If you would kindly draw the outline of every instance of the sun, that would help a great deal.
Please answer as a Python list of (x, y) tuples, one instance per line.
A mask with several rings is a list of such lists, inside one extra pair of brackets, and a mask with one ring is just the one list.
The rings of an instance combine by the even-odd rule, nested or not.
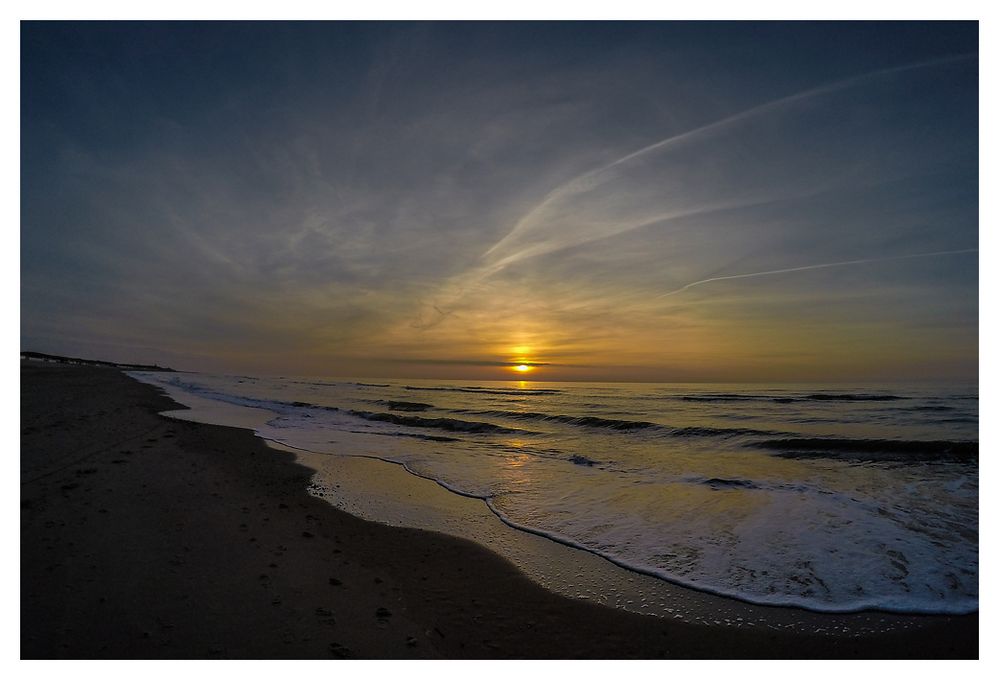
[(514, 370), (518, 372), (525, 373), (531, 371), (532, 367), (526, 364), (521, 364), (513, 367)]

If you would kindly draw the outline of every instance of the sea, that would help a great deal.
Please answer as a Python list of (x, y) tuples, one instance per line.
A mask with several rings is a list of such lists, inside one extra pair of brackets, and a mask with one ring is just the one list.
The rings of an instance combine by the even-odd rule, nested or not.
[(635, 573), (751, 603), (839, 613), (870, 610), (894, 613), (968, 613), (978, 610), (979, 479), (978, 475), (978, 385), (880, 385), (579, 383), (348, 379), (132, 372), (137, 379), (166, 389), (171, 395), (266, 410), (267, 418), (256, 426), (257, 435), (273, 443), (337, 460), (343, 457), (372, 457), (400, 465), (410, 474), (436, 482), (451, 493), (477, 499), (509, 527), (588, 552)]

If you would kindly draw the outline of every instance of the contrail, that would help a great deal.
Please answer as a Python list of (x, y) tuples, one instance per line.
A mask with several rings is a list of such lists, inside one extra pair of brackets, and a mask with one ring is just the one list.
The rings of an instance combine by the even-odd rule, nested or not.
[[(590, 191), (607, 181), (603, 178), (604, 174), (620, 166), (650, 153), (700, 138), (725, 129), (743, 121), (781, 108), (791, 104), (844, 90), (867, 81), (903, 72), (962, 61), (975, 57), (977, 53), (964, 53), (946, 57), (927, 60), (886, 68), (848, 77), (766, 102), (713, 122), (655, 142), (578, 176), (557, 187), (544, 196), (540, 202), (522, 216), (509, 232), (485, 252), (480, 258), (487, 260), (516, 236), (531, 229), (531, 220), (545, 208), (561, 198)], [(500, 269), (533, 252), (529, 247), (509, 255), (496, 265)], [(571, 234), (562, 247), (576, 243)], [(551, 246), (547, 251), (555, 250)]]
[[(659, 141), (622, 157), (593, 172), (598, 172), (612, 168), (655, 150), (729, 125), (787, 104), (839, 91), (871, 79), (912, 70), (951, 63), (973, 57), (977, 53), (965, 53), (946, 57), (926, 60), (877, 70), (856, 75), (809, 89), (764, 103), (714, 122), (678, 135)], [(589, 173), (579, 177), (586, 177)]]
[(713, 282), (749, 278), (802, 271), (870, 263), (948, 255), (963, 254), (978, 252), (978, 248), (953, 250), (862, 259), (809, 265), (750, 273), (715, 277), (696, 281), (655, 297), (660, 298), (676, 295), (695, 287)]
[(705, 200), (694, 204), (682, 204), (653, 215), (627, 217), (604, 226), (596, 225), (588, 231), (575, 224), (566, 225), (544, 219), (545, 212), (565, 201), (586, 195), (615, 180), (622, 168), (639, 159), (723, 132), (742, 122), (779, 111), (795, 103), (838, 92), (890, 75), (975, 58), (976, 52), (957, 55), (891, 67), (851, 76), (769, 101), (647, 145), (583, 173), (551, 189), (540, 201), (525, 212), (508, 231), (483, 253), (477, 263), (443, 283), (438, 292), (434, 306), (426, 305), (412, 327), (427, 330), (443, 321), (456, 303), (469, 290), (514, 264), (523, 260), (672, 219), (690, 217), (707, 211), (737, 208), (771, 200), (767, 197), (724, 196), (713, 202)]

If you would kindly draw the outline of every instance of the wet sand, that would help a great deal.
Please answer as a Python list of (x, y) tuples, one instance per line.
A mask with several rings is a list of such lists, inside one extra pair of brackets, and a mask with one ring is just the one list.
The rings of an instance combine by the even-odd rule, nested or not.
[[(313, 471), (297, 463), (293, 454), (273, 450), (247, 430), (167, 419), (157, 412), (179, 408), (175, 402), (116, 370), (26, 362), (21, 371), (21, 657), (26, 658), (826, 658), (978, 657), (978, 614), (958, 617), (911, 617), (905, 630), (860, 636), (743, 629), (688, 623), (641, 615), (560, 596), (531, 581), (506, 560), (476, 543), (436, 532), (390, 526), (362, 520), (306, 493)], [(818, 613), (797, 613), (820, 627), (829, 619)]]

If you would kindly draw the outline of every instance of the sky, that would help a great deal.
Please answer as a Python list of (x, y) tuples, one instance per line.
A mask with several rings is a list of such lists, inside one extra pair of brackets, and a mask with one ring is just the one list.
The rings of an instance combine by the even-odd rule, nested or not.
[(21, 349), (213, 372), (402, 378), (651, 381), (817, 381), (976, 380), (978, 361), (978, 26), (972, 22), (312, 23), (23, 23), (21, 31)]

